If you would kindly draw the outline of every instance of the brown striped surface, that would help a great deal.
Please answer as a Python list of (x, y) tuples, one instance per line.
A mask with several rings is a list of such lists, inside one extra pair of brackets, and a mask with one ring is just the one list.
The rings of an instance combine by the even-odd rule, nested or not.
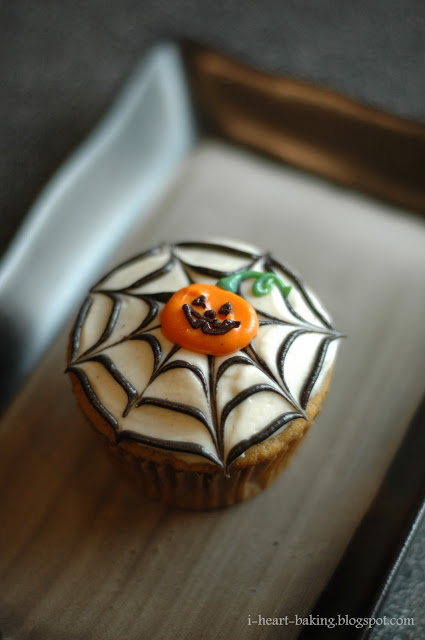
[[(342, 331), (347, 333), (322, 412), (283, 474), (261, 495), (230, 508), (209, 512), (178, 511), (139, 496), (110, 463), (79, 410), (64, 373), (68, 327), (64, 330), (3, 419), (0, 430), (0, 628), (6, 638), (17, 640), (106, 640), (151, 638), (155, 640), (237, 638), (267, 639), (295, 637), (300, 627), (248, 626), (248, 618), (307, 615), (338, 562), (357, 525), (378, 488), (421, 397), (425, 375), (423, 320), (425, 316), (424, 256), (425, 229), (419, 220), (330, 186), (221, 145), (205, 144), (191, 157), (148, 222), (135, 232), (119, 258), (132, 254), (164, 238), (196, 237), (202, 234), (244, 236), (292, 263), (322, 296)], [(213, 209), (217, 213), (214, 225), (205, 214)]]

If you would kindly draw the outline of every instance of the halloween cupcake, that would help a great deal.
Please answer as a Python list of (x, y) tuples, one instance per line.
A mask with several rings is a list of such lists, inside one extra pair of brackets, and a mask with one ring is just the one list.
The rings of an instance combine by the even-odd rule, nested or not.
[(268, 486), (285, 465), (320, 410), (328, 388), (340, 335), (315, 296), (302, 284), (298, 276), (285, 265), (252, 247), (219, 243), (183, 242), (155, 247), (118, 266), (93, 287), (80, 310), (70, 338), (67, 370), (71, 377), (75, 394), (82, 410), (122, 468), (136, 480), (144, 494), (178, 507), (203, 509), (225, 506), (249, 498)]

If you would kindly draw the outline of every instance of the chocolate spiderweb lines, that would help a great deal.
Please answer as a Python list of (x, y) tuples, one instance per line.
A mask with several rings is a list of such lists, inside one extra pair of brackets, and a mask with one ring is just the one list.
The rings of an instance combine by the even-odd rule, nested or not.
[[(283, 429), (294, 419), (306, 417), (306, 408), (318, 382), (329, 368), (333, 357), (331, 349), (332, 342), (341, 336), (296, 275), (288, 268), (265, 254), (215, 243), (183, 242), (171, 246), (161, 245), (139, 255), (114, 269), (95, 285), (83, 304), (76, 320), (71, 337), (71, 360), (67, 369), (73, 372), (92, 406), (111, 427), (117, 440), (131, 440), (179, 454), (192, 454), (226, 469), (252, 445), (261, 442)], [(161, 310), (175, 290), (195, 282), (201, 283), (252, 270), (276, 273), (291, 289), (290, 295), (275, 292), (272, 306), (253, 298), (249, 300), (256, 309), (260, 322), (259, 333), (243, 351), (220, 357), (191, 353), (168, 341), (161, 332)], [(249, 403), (260, 402), (266, 392), (283, 403), (280, 415), (264, 416), (264, 424), (251, 433), (244, 424), (238, 425), (236, 442), (227, 427), (230, 420)], [(301, 340), (311, 340), (310, 353), (295, 376), (293, 352)], [(173, 416), (187, 417), (185, 433), (173, 430)], [(231, 370), (237, 366), (241, 381), (229, 397), (229, 390), (235, 383)], [(143, 426), (147, 416), (153, 416), (149, 429)], [(191, 312), (193, 322), (200, 320)], [(219, 309), (223, 314), (229, 309)]]

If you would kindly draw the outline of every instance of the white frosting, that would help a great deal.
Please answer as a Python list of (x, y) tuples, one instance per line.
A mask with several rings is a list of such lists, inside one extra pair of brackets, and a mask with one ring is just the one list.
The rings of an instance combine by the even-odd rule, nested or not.
[[(172, 247), (165, 245), (132, 260), (114, 270), (94, 287), (74, 329), (72, 361), (68, 367), (78, 375), (84, 390), (95, 407), (112, 424), (118, 439), (123, 436), (174, 451), (176, 455), (204, 459), (225, 466), (255, 443), (264, 440), (285, 428), (293, 418), (304, 416), (308, 399), (319, 391), (335, 359), (339, 334), (335, 332), (326, 313), (314, 294), (305, 288), (293, 272), (281, 267), (254, 247), (239, 244), (215, 245), (199, 243), (181, 243)], [(253, 279), (242, 282), (240, 292), (257, 310), (260, 323), (258, 334), (245, 350), (220, 357), (208, 356), (179, 348), (164, 337), (161, 328), (161, 312), (168, 295), (193, 281), (211, 284), (230, 272), (243, 270), (274, 271), (284, 284), (293, 287), (286, 301), (278, 287), (260, 298), (252, 293)]]

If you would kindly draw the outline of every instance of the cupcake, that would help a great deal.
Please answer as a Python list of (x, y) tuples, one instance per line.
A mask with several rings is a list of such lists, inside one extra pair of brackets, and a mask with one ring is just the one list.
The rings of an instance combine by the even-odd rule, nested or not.
[(280, 473), (319, 412), (328, 389), (340, 335), (316, 297), (286, 265), (250, 246), (233, 243), (182, 242), (153, 248), (115, 268), (91, 289), (79, 312), (70, 337), (67, 368), (78, 403), (124, 473), (130, 474), (145, 495), (180, 508), (207, 509), (230, 505), (258, 494)]

